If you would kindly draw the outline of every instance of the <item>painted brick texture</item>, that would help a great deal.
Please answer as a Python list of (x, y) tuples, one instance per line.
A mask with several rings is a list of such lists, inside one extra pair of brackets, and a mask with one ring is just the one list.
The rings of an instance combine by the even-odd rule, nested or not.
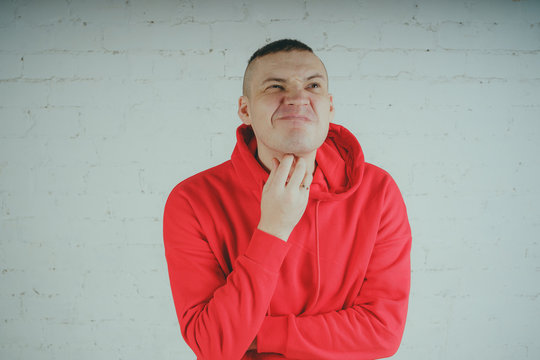
[(96, 0), (0, 1), (0, 359), (196, 359), (182, 340), (172, 302), (162, 243), (161, 225), (164, 202), (173, 186), (188, 176), (228, 159), (234, 145), (234, 130), (240, 123), (236, 111), (244, 67), (251, 53), (266, 42), (284, 37), (298, 38), (314, 48), (326, 64), (337, 110), (335, 121), (348, 127), (361, 141), (367, 160), (388, 170), (400, 186), (408, 207), (413, 234), (411, 302), (406, 332), (395, 359), (538, 359), (540, 355), (540, 236), (540, 157), (540, 2), (533, 0), (458, 1), (442, 0), (338, 1)]

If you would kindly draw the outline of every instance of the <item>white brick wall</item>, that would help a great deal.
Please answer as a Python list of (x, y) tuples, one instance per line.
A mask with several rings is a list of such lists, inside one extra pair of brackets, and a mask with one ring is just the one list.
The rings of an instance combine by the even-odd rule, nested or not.
[(408, 206), (414, 236), (411, 304), (406, 332), (396, 359), (539, 359), (540, 284), (540, 191), (537, 186), (540, 170), (540, 1), (485, 0), (303, 1), (132, 0), (4, 1), (0, 1), (0, 359), (195, 359), (181, 338), (170, 294), (161, 237), (161, 219), (164, 202), (172, 187), (187, 176), (228, 159), (234, 143), (234, 130), (240, 122), (235, 112), (244, 66), (252, 52), (267, 41), (285, 37), (299, 38), (314, 48), (326, 63), (337, 108), (336, 121), (349, 127), (360, 140), (368, 160), (387, 169), (399, 183)]

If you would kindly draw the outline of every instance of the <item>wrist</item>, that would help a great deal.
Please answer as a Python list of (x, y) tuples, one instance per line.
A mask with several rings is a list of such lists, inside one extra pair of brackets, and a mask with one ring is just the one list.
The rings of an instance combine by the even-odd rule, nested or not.
[(290, 235), (291, 231), (289, 231), (269, 226), (261, 222), (260, 221), (257, 228), (262, 231), (266, 233), (276, 237), (286, 242), (287, 242), (288, 239)]

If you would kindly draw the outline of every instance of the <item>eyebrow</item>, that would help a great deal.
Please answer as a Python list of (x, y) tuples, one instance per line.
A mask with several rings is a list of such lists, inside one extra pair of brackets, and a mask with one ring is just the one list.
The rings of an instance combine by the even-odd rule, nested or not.
[[(261, 83), (264, 84), (268, 82), (279, 82), (283, 83), (286, 82), (286, 79), (273, 77), (271, 77), (266, 79)], [(308, 81), (316, 78), (320, 78), (324, 80), (326, 78), (321, 74), (318, 73), (305, 78), (305, 81)]]

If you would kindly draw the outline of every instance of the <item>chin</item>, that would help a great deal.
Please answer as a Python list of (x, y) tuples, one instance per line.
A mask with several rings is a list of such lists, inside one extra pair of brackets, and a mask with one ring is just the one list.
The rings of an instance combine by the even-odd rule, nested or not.
[(288, 144), (288, 146), (284, 146), (283, 149), (283, 153), (288, 153), (293, 154), (297, 156), (300, 156), (307, 155), (315, 151), (319, 148), (322, 143), (322, 141), (319, 145), (319, 143), (315, 144)]

